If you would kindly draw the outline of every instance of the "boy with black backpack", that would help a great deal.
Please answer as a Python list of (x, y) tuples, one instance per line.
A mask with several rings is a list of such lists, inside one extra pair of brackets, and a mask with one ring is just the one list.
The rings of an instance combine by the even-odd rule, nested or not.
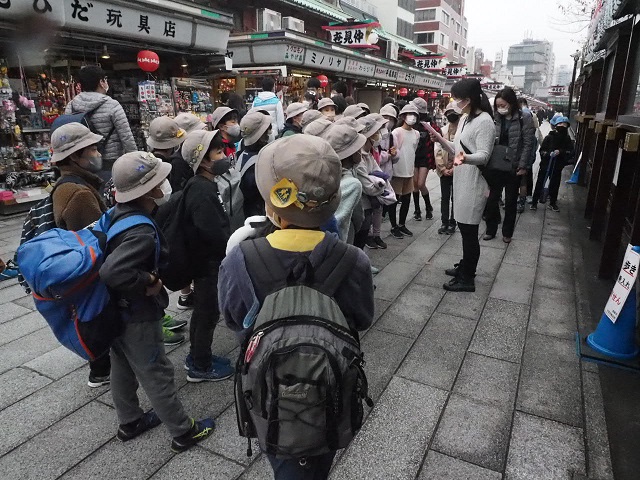
[(273, 468), (276, 480), (326, 479), (337, 449), (346, 447), (362, 425), (362, 399), (370, 405), (357, 332), (371, 326), (374, 310), (372, 277), (369, 260), (362, 251), (320, 231), (319, 226), (327, 222), (336, 210), (340, 199), (341, 162), (329, 143), (320, 138), (307, 135), (294, 135), (275, 141), (261, 150), (256, 167), (256, 182), (266, 205), (267, 217), (280, 229), (264, 238), (245, 241), (231, 251), (222, 263), (219, 279), (219, 295), (221, 308), (228, 326), (237, 332), (242, 346), (236, 371), (236, 404), (240, 434), (248, 438), (257, 437)]

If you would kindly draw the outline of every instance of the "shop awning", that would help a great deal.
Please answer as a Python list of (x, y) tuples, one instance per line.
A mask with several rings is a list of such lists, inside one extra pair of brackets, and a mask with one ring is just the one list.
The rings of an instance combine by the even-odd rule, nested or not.
[(284, 3), (305, 8), (322, 14), (332, 19), (344, 22), (349, 19), (349, 15), (340, 9), (326, 3), (320, 0), (280, 0)]

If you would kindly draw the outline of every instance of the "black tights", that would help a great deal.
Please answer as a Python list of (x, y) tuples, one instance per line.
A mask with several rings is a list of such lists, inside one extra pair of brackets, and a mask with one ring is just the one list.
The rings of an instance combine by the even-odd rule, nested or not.
[(462, 236), (463, 252), (463, 259), (461, 263), (461, 270), (465, 277), (472, 279), (476, 275), (476, 270), (480, 255), (479, 232), (479, 225), (475, 225), (458, 223), (459, 230)]
[[(404, 227), (409, 209), (411, 197), (411, 193), (407, 194), (398, 196), (398, 202), (394, 204), (389, 206), (389, 215), (390, 221), (392, 228), (396, 228), (399, 225)], [(400, 208), (399, 219), (397, 217), (397, 205), (400, 204)]]
[[(414, 212), (421, 213), (420, 203), (419, 199), (421, 194), (418, 190), (413, 192), (414, 208)], [(425, 204), (427, 214), (433, 210), (430, 200), (430, 195), (427, 189), (426, 193), (422, 194)]]

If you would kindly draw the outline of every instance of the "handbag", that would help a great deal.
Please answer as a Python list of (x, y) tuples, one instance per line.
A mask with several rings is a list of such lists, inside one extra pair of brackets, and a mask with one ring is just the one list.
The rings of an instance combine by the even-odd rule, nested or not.
[(509, 147), (502, 145), (495, 145), (489, 160), (486, 166), (487, 169), (508, 172), (512, 172), (512, 165), (511, 160), (508, 156)]

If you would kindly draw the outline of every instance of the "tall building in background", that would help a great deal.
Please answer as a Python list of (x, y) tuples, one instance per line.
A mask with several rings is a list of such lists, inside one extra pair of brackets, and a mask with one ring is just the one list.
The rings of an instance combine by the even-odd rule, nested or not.
[(503, 65), (503, 52), (501, 49), (500, 51), (496, 53), (494, 67), (495, 71), (500, 71)]
[[(376, 7), (379, 21), (385, 31), (405, 38), (413, 42), (414, 22), (414, 12), (416, 4), (416, 0), (366, 0)], [(352, 0), (348, 3), (358, 3)]]
[(466, 58), (467, 72), (471, 74), (477, 73), (476, 62), (475, 58), (476, 52), (476, 47), (472, 46), (467, 48), (467, 56)]
[(508, 52), (507, 65), (513, 74), (513, 81), (514, 85), (522, 89), (525, 93), (534, 94), (538, 88), (548, 86), (552, 83), (555, 63), (555, 56), (553, 52), (553, 45), (550, 41), (542, 40), (524, 39), (522, 43), (510, 47)]
[(445, 53), (449, 62), (462, 63), (467, 63), (468, 53), (467, 49), (468, 23), (464, 15), (464, 0), (416, 0), (414, 34), (414, 43), (426, 48), (436, 53)]
[(557, 70), (556, 75), (555, 73), (553, 84), (556, 85), (561, 85), (566, 86), (571, 83), (572, 73), (572, 67), (568, 65), (560, 65)]

